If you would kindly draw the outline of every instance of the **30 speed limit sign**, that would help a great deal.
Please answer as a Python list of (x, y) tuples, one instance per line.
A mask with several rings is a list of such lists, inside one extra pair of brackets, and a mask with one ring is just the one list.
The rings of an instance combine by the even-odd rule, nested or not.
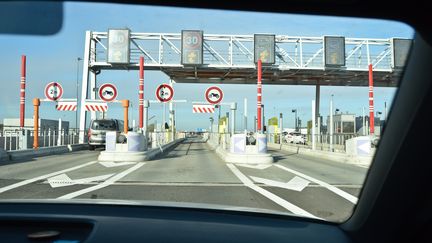
[(52, 101), (55, 101), (61, 98), (63, 94), (63, 89), (61, 85), (59, 83), (55, 82), (50, 82), (52, 83), (48, 83), (45, 87), (45, 92), (44, 90), (45, 96), (46, 98)]

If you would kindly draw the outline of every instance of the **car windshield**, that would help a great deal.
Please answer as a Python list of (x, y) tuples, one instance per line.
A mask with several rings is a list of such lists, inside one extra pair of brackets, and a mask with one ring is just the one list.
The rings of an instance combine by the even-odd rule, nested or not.
[(97, 121), (93, 121), (91, 128), (94, 130), (116, 130), (116, 124), (114, 120), (95, 120)]
[[(120, 200), (125, 203), (159, 202), (180, 203), (216, 208), (285, 214), (342, 223), (351, 216), (361, 195), (363, 185), (388, 120), (394, 96), (397, 92), (415, 31), (405, 24), (386, 20), (238, 11), (101, 3), (64, 2), (62, 30), (53, 35), (0, 34), (1, 66), (0, 87), (0, 199), (47, 199), (72, 200), (90, 199), (94, 202)], [(119, 130), (102, 136), (96, 130)], [(5, 16), (0, 16), (1, 22), (8, 22)], [(27, 11), (34, 11), (29, 3)]]

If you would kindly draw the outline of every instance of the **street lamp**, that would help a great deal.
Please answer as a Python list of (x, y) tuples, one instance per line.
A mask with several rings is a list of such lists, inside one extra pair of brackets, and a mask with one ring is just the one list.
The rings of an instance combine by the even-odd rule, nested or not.
[(212, 135), (213, 131), (213, 126), (214, 118), (212, 117), (209, 118), (210, 122), (210, 126), (211, 124), (210, 128), (210, 132)]
[[(78, 90), (79, 84), (79, 62), (83, 59), (79, 57), (77, 59), (77, 70), (76, 87), (76, 101), (78, 106), (79, 96), (79, 88)], [(78, 108), (75, 113), (75, 118), (76, 122), (75, 127), (76, 125), (76, 131), (78, 128)]]
[(297, 131), (297, 109), (292, 109), (292, 112), (295, 113), (295, 131)]
[(340, 111), (337, 107), (335, 110), (335, 114), (338, 114), (336, 113)]

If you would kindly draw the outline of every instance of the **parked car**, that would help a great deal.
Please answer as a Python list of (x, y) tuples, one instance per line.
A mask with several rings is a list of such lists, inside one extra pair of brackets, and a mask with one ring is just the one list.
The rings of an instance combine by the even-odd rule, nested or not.
[(96, 119), (91, 121), (89, 130), (88, 131), (88, 138), (89, 150), (93, 150), (97, 147), (106, 145), (105, 144), (106, 134), (107, 131), (115, 131), (119, 134), (123, 131), (123, 127), (124, 125), (123, 121), (115, 119)]
[(298, 132), (283, 132), (283, 136), (286, 143), (302, 144), (306, 144), (306, 139), (305, 135), (302, 134)]

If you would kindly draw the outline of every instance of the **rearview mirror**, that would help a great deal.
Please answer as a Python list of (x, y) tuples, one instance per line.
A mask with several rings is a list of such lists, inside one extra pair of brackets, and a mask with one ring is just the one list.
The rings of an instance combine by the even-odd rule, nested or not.
[(61, 30), (63, 23), (63, 2), (12, 2), (0, 2), (0, 15), (4, 21), (0, 21), (0, 34), (12, 34), (35, 35), (52, 35), (57, 33)]

